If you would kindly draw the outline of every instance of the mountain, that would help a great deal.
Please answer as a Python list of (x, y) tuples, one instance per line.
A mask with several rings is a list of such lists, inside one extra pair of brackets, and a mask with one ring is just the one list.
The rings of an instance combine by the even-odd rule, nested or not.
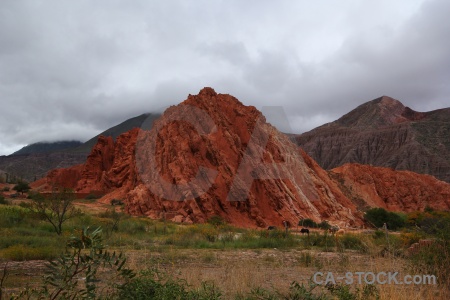
[[(118, 136), (116, 140), (111, 137), (101, 136), (88, 157), (86, 163), (69, 168), (53, 170), (44, 178), (31, 184), (35, 190), (48, 191), (55, 185), (73, 188), (79, 193), (96, 193), (105, 195), (98, 201), (109, 203), (115, 199), (124, 201), (127, 213), (155, 218), (164, 218), (183, 223), (204, 222), (213, 216), (219, 215), (232, 224), (245, 227), (264, 227), (270, 225), (282, 226), (283, 220), (295, 225), (301, 218), (311, 218), (317, 222), (327, 220), (334, 224), (356, 226), (362, 224), (362, 214), (368, 207), (381, 207), (396, 211), (409, 211), (422, 210), (428, 207), (440, 210), (450, 210), (450, 185), (431, 176), (367, 165), (349, 164), (326, 172), (316, 161), (284, 135), (266, 122), (264, 116), (252, 106), (246, 106), (230, 95), (216, 93), (212, 88), (203, 88), (198, 95), (191, 95), (183, 102), (166, 110), (162, 116), (151, 125), (154, 120), (144, 121), (141, 129), (135, 128)], [(381, 124), (399, 121), (377, 113), (370, 115)], [(354, 116), (352, 124), (364, 127), (369, 126)]]
[(110, 137), (100, 137), (85, 164), (66, 169), (53, 170), (48, 176), (32, 184), (33, 188), (44, 191), (57, 184), (72, 188), (81, 193), (100, 191), (106, 195), (99, 201), (107, 203), (116, 198), (125, 201), (127, 212), (134, 215), (144, 215), (153, 218), (165, 217), (178, 222), (204, 222), (210, 217), (218, 215), (235, 225), (249, 227), (281, 226), (284, 220), (296, 225), (300, 218), (310, 218), (318, 222), (325, 219), (335, 223), (355, 225), (362, 224), (362, 214), (358, 212), (355, 205), (341, 191), (325, 170), (321, 168), (284, 135), (266, 122), (264, 117), (255, 107), (243, 105), (238, 99), (226, 94), (217, 94), (212, 88), (203, 88), (198, 95), (191, 95), (179, 105), (170, 107), (154, 124), (151, 130), (134, 129), (119, 136), (115, 141)]
[(450, 108), (446, 108), (427, 112), (417, 112), (405, 106), (399, 101), (389, 97), (384, 96), (363, 104), (335, 121), (321, 126), (295, 137), (296, 143), (301, 147), (325, 169), (331, 169), (349, 163), (358, 163), (391, 168), (397, 170), (408, 170), (419, 173), (432, 175), (443, 181), (450, 182)]
[(419, 174), (409, 171), (398, 171), (388, 168), (350, 163), (331, 170), (330, 175), (339, 185), (344, 194), (357, 206), (359, 210), (364, 210), (370, 207), (380, 207), (392, 211), (400, 211), (404, 212), (419, 211), (423, 211), (427, 206), (437, 210), (450, 210), (450, 184), (439, 180), (430, 175)]
[(76, 152), (84, 152), (89, 154), (97, 142), (97, 141), (100, 136), (111, 137), (115, 139), (120, 135), (134, 128), (139, 128), (145, 120), (152, 122), (160, 117), (162, 115), (155, 113), (146, 113), (129, 119), (100, 133), (73, 150)]
[(161, 115), (147, 113), (127, 120), (102, 132), (84, 143), (76, 142), (40, 143), (32, 144), (25, 147), (9, 156), (0, 156), (0, 169), (19, 178), (29, 181), (33, 181), (46, 175), (51, 170), (58, 168), (65, 168), (84, 163), (87, 157), (100, 136), (106, 136), (116, 138), (121, 134), (141, 125), (144, 120), (153, 121)]
[(41, 142), (35, 143), (28, 145), (13, 153), (11, 156), (20, 155), (32, 154), (41, 153), (47, 153), (67, 150), (71, 149), (76, 148), (82, 145), (83, 143), (79, 141), (59, 141), (55, 142)]

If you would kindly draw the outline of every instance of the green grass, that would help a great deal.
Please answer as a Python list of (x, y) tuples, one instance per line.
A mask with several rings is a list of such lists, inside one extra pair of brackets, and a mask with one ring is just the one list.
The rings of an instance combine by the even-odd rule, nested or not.
[[(50, 257), (59, 251), (64, 251), (64, 239), (74, 234), (78, 234), (82, 228), (89, 227), (94, 228), (99, 226), (103, 228), (105, 244), (119, 250), (162, 249), (170, 247), (177, 249), (261, 249), (268, 248), (287, 249), (291, 248), (308, 249), (316, 249), (324, 251), (330, 251), (350, 249), (367, 252), (367, 244), (360, 236), (346, 235), (340, 238), (338, 245), (335, 238), (329, 235), (313, 233), (309, 236), (298, 236), (279, 230), (270, 231), (238, 228), (222, 223), (211, 223), (188, 225), (182, 225), (145, 218), (131, 217), (122, 213), (117, 213), (109, 211), (96, 215), (83, 214), (64, 223), (62, 237), (57, 236), (52, 225), (31, 212), (26, 208), (18, 206), (2, 205), (0, 209), (0, 257), (13, 260), (17, 257), (32, 257), (37, 248), (42, 250), (42, 257)], [(374, 235), (372, 244), (382, 247), (387, 242), (384, 235)], [(29, 255), (14, 254), (19, 253), (18, 249), (6, 250), (16, 245), (21, 245)], [(402, 240), (393, 238), (389, 242), (394, 245), (400, 244)], [(49, 247), (56, 251), (48, 251)]]
[[(433, 249), (426, 249), (410, 259), (411, 269), (418, 273), (438, 274), (444, 286), (449, 284), (448, 270), (450, 266), (448, 258), (450, 223), (445, 214), (444, 223), (437, 223), (439, 228), (418, 234), (406, 230), (400, 234), (391, 234), (387, 236), (381, 231), (370, 234), (346, 234), (338, 238), (313, 231), (309, 236), (301, 236), (277, 230), (270, 231), (238, 228), (217, 221), (204, 224), (182, 225), (145, 218), (132, 217), (119, 213), (108, 212), (97, 215), (81, 215), (65, 223), (62, 236), (56, 235), (52, 226), (32, 213), (27, 208), (11, 205), (0, 205), (0, 259), (11, 261), (44, 260), (52, 260), (65, 251), (68, 237), (80, 234), (81, 229), (87, 226), (94, 228), (102, 226), (104, 236), (104, 243), (109, 249), (122, 251), (147, 249), (165, 254), (149, 259), (165, 259), (172, 263), (178, 260), (189, 260), (189, 256), (181, 254), (179, 249), (221, 249), (225, 250), (242, 249), (275, 249), (310, 249), (314, 251), (302, 251), (294, 263), (301, 266), (321, 268), (322, 261), (311, 254), (315, 251), (338, 251), (339, 258), (338, 263), (343, 268), (348, 268), (352, 263), (351, 253), (358, 252), (370, 255), (379, 255), (382, 250), (386, 248), (393, 252), (404, 251), (411, 243), (423, 238), (434, 237), (440, 241)], [(157, 299), (220, 299), (221, 292), (211, 283), (205, 282), (199, 287), (195, 288), (174, 277), (161, 276), (153, 271), (144, 271), (131, 284), (127, 294), (121, 294), (121, 299), (141, 299), (143, 293), (155, 293)], [(294, 285), (287, 293), (256, 288), (249, 294), (243, 294), (241, 299), (304, 299), (296, 296), (306, 297), (310, 291), (308, 286)], [(342, 286), (332, 293), (327, 290), (321, 290), (326, 298), (311, 297), (306, 299), (367, 299), (363, 297), (355, 298), (356, 292), (362, 295), (364, 290), (351, 291)], [(213, 264), (220, 261), (217, 255), (221, 251), (198, 251), (202, 264)], [(267, 256), (267, 262), (278, 262), (271, 256)], [(437, 230), (438, 234), (430, 235)], [(443, 255), (437, 256), (438, 251)]]

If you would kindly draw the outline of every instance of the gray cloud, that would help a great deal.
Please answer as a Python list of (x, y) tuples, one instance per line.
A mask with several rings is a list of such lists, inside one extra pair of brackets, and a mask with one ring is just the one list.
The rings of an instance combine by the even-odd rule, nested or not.
[(188, 94), (196, 94), (203, 86), (213, 86), (217, 92), (233, 94), (245, 104), (258, 106), (279, 105), (284, 107), (294, 132), (301, 132), (335, 119), (362, 103), (383, 95), (391, 95), (414, 109), (423, 111), (450, 106), (448, 80), (450, 73), (449, 44), (450, 26), (446, 19), (450, 12), (450, 4), (443, 0), (385, 1), (370, 2), (341, 1), (339, 8), (323, 2), (302, 1), (274, 3), (270, 1), (134, 1), (130, 3), (118, 0), (104, 1), (20, 1), (6, 0), (0, 8), (0, 91), (1, 107), (0, 130), (0, 154), (8, 154), (28, 143), (66, 139), (86, 140), (105, 129), (128, 118), (144, 112), (160, 110), (185, 99)]

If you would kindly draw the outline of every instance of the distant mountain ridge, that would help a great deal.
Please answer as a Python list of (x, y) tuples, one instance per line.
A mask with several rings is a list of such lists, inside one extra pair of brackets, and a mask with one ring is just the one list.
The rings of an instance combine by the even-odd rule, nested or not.
[(161, 114), (155, 113), (145, 113), (138, 116), (128, 119), (123, 122), (108, 129), (95, 136), (78, 147), (71, 150), (77, 152), (81, 152), (89, 154), (97, 142), (100, 136), (111, 137), (115, 140), (118, 136), (134, 128), (141, 127), (142, 123), (146, 120), (152, 122), (157, 119), (161, 116)]
[[(121, 134), (137, 127), (140, 127), (144, 120), (152, 121), (157, 119), (161, 115), (156, 113), (146, 113), (129, 119), (102, 132), (84, 143), (79, 142), (69, 143), (71, 142), (41, 143), (36, 143), (27, 146), (9, 156), (0, 156), (0, 169), (17, 177), (28, 181), (32, 181), (36, 179), (44, 176), (51, 170), (57, 168), (65, 168), (84, 163), (87, 157), (100, 136), (111, 137), (115, 139)], [(64, 147), (69, 144), (73, 147)]]
[(67, 150), (71, 149), (76, 148), (82, 145), (83, 143), (79, 141), (59, 141), (55, 142), (39, 142), (28, 145), (15, 152), (11, 154), (12, 156), (19, 155), (23, 155), (37, 153), (47, 153)]
[(384, 96), (362, 104), (332, 123), (328, 123), (295, 137), (296, 142), (325, 169), (331, 169), (349, 163), (367, 164), (384, 167), (388, 167), (398, 170), (409, 170), (419, 173), (432, 175), (450, 183), (450, 108), (446, 108), (427, 112), (417, 112), (405, 106), (399, 101), (390, 97)]

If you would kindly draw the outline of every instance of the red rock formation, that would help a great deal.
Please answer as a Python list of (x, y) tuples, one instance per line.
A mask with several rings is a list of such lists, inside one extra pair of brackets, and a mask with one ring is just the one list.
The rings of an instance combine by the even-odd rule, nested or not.
[[(177, 212), (178, 218), (186, 222), (203, 222), (213, 215), (220, 215), (233, 224), (244, 226), (266, 226), (270, 224), (280, 225), (284, 219), (295, 225), (301, 217), (320, 221), (325, 218), (337, 222), (359, 223), (360, 221), (352, 212), (356, 208), (316, 164), (315, 167), (323, 173), (319, 174), (306, 163), (298, 149), (286, 136), (267, 123), (261, 113), (251, 106), (245, 106), (232, 96), (220, 94), (209, 88), (205, 88), (197, 96), (189, 96), (187, 100), (178, 106), (169, 108), (159, 120), (155, 122), (155, 128), (147, 134), (142, 134), (137, 153), (151, 148), (149, 135), (159, 134), (155, 149), (156, 170), (148, 169), (145, 162), (138, 164), (141, 169), (140, 175), (147, 184), (141, 183), (129, 193), (126, 199), (128, 212), (132, 214), (143, 214), (157, 219), (165, 211)], [(247, 194), (239, 195), (241, 201), (227, 201), (231, 188), (242, 163), (258, 118), (262, 119), (261, 134), (266, 134), (269, 138), (267, 145), (262, 151), (262, 160), (265, 164), (280, 163), (274, 172), (282, 175), (282, 179), (255, 180)], [(164, 200), (161, 196), (164, 189), (158, 179), (159, 175), (168, 183), (185, 184), (190, 183), (201, 166), (218, 172), (208, 180), (213, 184), (207, 192), (192, 199), (180, 202)], [(190, 109), (184, 110), (186, 106), (195, 107), (206, 113), (215, 125), (217, 130), (204, 135), (199, 135), (192, 125), (182, 121), (169, 121), (176, 118), (185, 119), (192, 113), (196, 114), (195, 118), (202, 125), (206, 123), (204, 116)], [(251, 155), (249, 159), (247, 168), (256, 168), (261, 162), (261, 157)], [(253, 154), (259, 150), (255, 147)]]
[(381, 207), (393, 211), (402, 211), (406, 212), (422, 210), (427, 206), (439, 210), (450, 210), (450, 184), (439, 180), (432, 176), (428, 175), (419, 174), (409, 171), (395, 171), (389, 168), (375, 167), (367, 165), (353, 164), (346, 164), (331, 171), (332, 175), (341, 185), (342, 190), (346, 191), (346, 195), (351, 199), (359, 206)]
[[(80, 180), (69, 182), (79, 192), (102, 191), (107, 194), (100, 200), (107, 203), (114, 198), (125, 200), (127, 212), (136, 215), (146, 215), (153, 218), (160, 218), (165, 214), (174, 220), (185, 222), (203, 222), (214, 215), (220, 215), (232, 224), (249, 227), (273, 225), (281, 226), (283, 220), (296, 224), (300, 218), (310, 218), (316, 221), (327, 219), (337, 223), (361, 224), (361, 220), (356, 208), (342, 193), (324, 171), (286, 137), (269, 124), (256, 108), (244, 105), (231, 95), (217, 94), (210, 88), (205, 88), (198, 95), (192, 96), (179, 105), (169, 108), (151, 131), (135, 129), (118, 137), (115, 143), (109, 138), (100, 138), (79, 175), (74, 176)], [(202, 193), (190, 196), (188, 191), (183, 201), (171, 201), (163, 194), (164, 184), (190, 185), (193, 191), (198, 190), (194, 179), (200, 167), (209, 168), (215, 175), (207, 179), (203, 173), (203, 182), (211, 186)], [(155, 168), (145, 160), (153, 144)], [(249, 176), (236, 176), (252, 172), (250, 179), (249, 191), (241, 190)], [(196, 124), (206, 130), (206, 134), (199, 134)], [(193, 115), (195, 121), (180, 121)], [(279, 163), (271, 169), (263, 167), (274, 163)], [(151, 136), (158, 136), (156, 143), (152, 144)], [(228, 201), (227, 197), (233, 198), (241, 201)], [(207, 120), (212, 122), (214, 126), (207, 126)], [(76, 171), (70, 169), (59, 173)], [(263, 179), (276, 177), (276, 173), (279, 179)], [(260, 127), (255, 126), (260, 119)], [(267, 145), (263, 144), (266, 137)]]
[(65, 168), (55, 169), (49, 172), (47, 176), (32, 183), (30, 185), (33, 189), (43, 191), (51, 191), (54, 186), (74, 189), (78, 183), (81, 179), (81, 175), (85, 165), (77, 165), (69, 168)]
[[(39, 181), (32, 186), (60, 182), (81, 192), (100, 191), (106, 194), (100, 201), (108, 203), (113, 199), (124, 200), (127, 213), (155, 218), (163, 217), (179, 222), (204, 222), (214, 215), (219, 215), (233, 225), (249, 227), (281, 226), (284, 220), (294, 225), (302, 218), (310, 218), (317, 222), (327, 220), (340, 225), (357, 225), (362, 223), (361, 214), (357, 209), (373, 205), (395, 210), (407, 210), (422, 209), (427, 205), (437, 208), (448, 209), (448, 186), (428, 175), (419, 180), (427, 183), (422, 187), (414, 187), (418, 175), (410, 172), (389, 172), (366, 166), (348, 166), (328, 172), (322, 169), (314, 160), (268, 123), (258, 110), (251, 106), (245, 106), (231, 95), (217, 94), (212, 88), (205, 88), (197, 95), (190, 95), (183, 103), (169, 108), (150, 130), (134, 129), (119, 136), (114, 143), (111, 138), (100, 138), (85, 164), (76, 168), (52, 171), (44, 181)], [(430, 197), (437, 193), (442, 195), (434, 205)]]
[(89, 193), (93, 191), (99, 193), (108, 194), (114, 192), (119, 198), (123, 198), (128, 190), (117, 190), (125, 186), (131, 189), (131, 185), (137, 181), (136, 177), (136, 173), (133, 173), (134, 159), (135, 143), (139, 129), (136, 128), (119, 136), (115, 142), (109, 137), (100, 136), (97, 143), (93, 148), (85, 164), (65, 169), (57, 169), (49, 172), (47, 176), (31, 184), (34, 189), (38, 189), (44, 191), (51, 191), (52, 186), (61, 186), (74, 189), (77, 193)]

